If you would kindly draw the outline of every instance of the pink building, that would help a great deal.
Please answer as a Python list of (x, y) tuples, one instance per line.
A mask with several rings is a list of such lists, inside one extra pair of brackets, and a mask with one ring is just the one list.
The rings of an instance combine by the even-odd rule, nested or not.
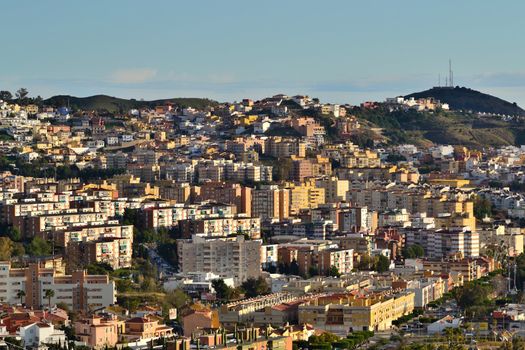
[(124, 327), (124, 322), (114, 318), (104, 318), (97, 316), (91, 316), (91, 317), (80, 319), (74, 323), (75, 334), (78, 336), (79, 340), (85, 343), (90, 347), (96, 349), (100, 349), (107, 346), (112, 347), (116, 345), (119, 339), (119, 335)]

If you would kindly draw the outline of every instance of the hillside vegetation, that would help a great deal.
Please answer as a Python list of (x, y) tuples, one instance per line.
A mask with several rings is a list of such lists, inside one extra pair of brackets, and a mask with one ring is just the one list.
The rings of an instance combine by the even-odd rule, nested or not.
[(411, 97), (418, 98), (432, 97), (439, 100), (443, 103), (448, 103), (451, 109), (456, 110), (491, 113), (491, 114), (514, 115), (525, 115), (525, 111), (516, 104), (504, 100), (497, 97), (464, 87), (447, 88), (443, 87), (436, 87), (431, 89), (415, 93), (405, 96), (406, 99)]
[(464, 145), (480, 149), (489, 146), (520, 145), (525, 142), (525, 123), (521, 121), (514, 121), (508, 122), (492, 117), (482, 117), (471, 113), (449, 112), (442, 111), (436, 112), (398, 111), (390, 111), (385, 108), (379, 108), (374, 110), (358, 109), (351, 112), (371, 127), (377, 127), (382, 129), (382, 134), (389, 141), (393, 143), (411, 143), (426, 145), (433, 143), (440, 144)]
[(43, 101), (43, 103), (55, 107), (69, 106), (73, 109), (107, 111), (113, 113), (123, 113), (134, 108), (139, 108), (148, 107), (152, 108), (158, 105), (163, 105), (167, 103), (172, 103), (176, 106), (184, 108), (187, 107), (204, 108), (218, 105), (218, 102), (209, 99), (197, 98), (181, 98), (163, 99), (148, 101), (129, 99), (125, 99), (103, 95), (98, 95), (86, 97), (78, 97), (66, 95), (57, 95)]

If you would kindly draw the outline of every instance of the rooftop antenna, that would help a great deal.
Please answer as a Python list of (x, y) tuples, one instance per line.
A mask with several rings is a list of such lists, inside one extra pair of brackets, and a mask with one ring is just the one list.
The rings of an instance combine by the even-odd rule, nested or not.
[(453, 77), (452, 66), (451, 59), (449, 59), (449, 79), (450, 87), (453, 87)]

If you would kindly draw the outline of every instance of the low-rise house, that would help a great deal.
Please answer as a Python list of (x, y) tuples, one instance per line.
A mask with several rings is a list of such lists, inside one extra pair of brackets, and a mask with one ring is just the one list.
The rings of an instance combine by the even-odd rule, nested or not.
[(89, 317), (79, 319), (74, 324), (75, 335), (79, 338), (79, 340), (88, 346), (95, 349), (100, 349), (106, 347), (112, 347), (116, 345), (119, 339), (119, 335), (122, 331), (124, 327), (124, 321), (119, 320), (115, 317), (109, 317), (105, 318), (93, 315)]
[(64, 331), (55, 329), (53, 325), (48, 323), (40, 322), (36, 322), (25, 326), (20, 327), (18, 334), (22, 340), (25, 349), (29, 349), (34, 348), (38, 348), (42, 345), (47, 344), (65, 344), (67, 339), (65, 335)]
[(150, 339), (154, 339), (162, 337), (170, 337), (173, 333), (173, 328), (167, 326), (163, 324), (159, 324), (159, 318), (152, 316), (148, 316), (142, 317), (136, 317), (125, 321), (125, 331), (121, 335), (122, 341), (127, 342), (132, 342)]
[(448, 315), (437, 321), (433, 323), (432, 323), (427, 326), (427, 332), (430, 334), (442, 333), (445, 329), (450, 328), (459, 328), (461, 324), (461, 319), (457, 318), (453, 318), (455, 317)]

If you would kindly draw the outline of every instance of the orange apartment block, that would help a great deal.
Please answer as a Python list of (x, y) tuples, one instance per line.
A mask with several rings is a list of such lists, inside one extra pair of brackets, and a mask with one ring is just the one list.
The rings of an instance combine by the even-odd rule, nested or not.
[(248, 187), (235, 183), (211, 182), (209, 183), (205, 183), (201, 185), (199, 199), (204, 200), (211, 200), (235, 205), (237, 209), (237, 213), (243, 213), (250, 216), (252, 211), (251, 205), (252, 199), (252, 189)]
[(293, 163), (292, 164), (292, 175), (294, 180), (301, 182), (310, 177), (327, 176), (332, 174), (332, 167), (329, 159), (321, 156), (317, 154), (316, 158), (310, 159), (311, 158), (302, 159), (292, 156)]

